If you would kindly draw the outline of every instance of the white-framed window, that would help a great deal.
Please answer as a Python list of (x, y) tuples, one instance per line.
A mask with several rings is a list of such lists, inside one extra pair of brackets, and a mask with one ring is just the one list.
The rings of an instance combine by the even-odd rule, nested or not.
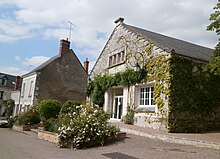
[(33, 81), (30, 82), (29, 95), (27, 96), (31, 97), (32, 95), (33, 85)]
[(155, 106), (154, 99), (154, 88), (153, 86), (150, 86), (146, 87), (141, 87), (140, 90), (140, 95), (139, 102), (140, 106)]
[(21, 94), (22, 97), (24, 97), (25, 89), (26, 83), (23, 83)]

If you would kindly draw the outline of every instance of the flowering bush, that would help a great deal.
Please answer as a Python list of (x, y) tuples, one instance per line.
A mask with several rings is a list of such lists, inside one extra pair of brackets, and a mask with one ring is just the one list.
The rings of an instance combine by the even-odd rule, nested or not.
[(76, 113), (77, 113), (79, 109), (77, 109), (81, 104), (80, 102), (76, 101), (71, 101), (69, 100), (65, 102), (62, 106), (60, 110), (59, 117), (60, 118), (62, 119), (65, 118), (67, 119), (69, 117), (68, 113), (70, 113), (70, 114), (75, 112)]
[(101, 109), (93, 105), (88, 104), (84, 104), (84, 105), (77, 106), (75, 107), (75, 111), (69, 111), (69, 113), (61, 120), (63, 120), (62, 125), (59, 129), (59, 137), (60, 141), (59, 146), (62, 147), (69, 147), (70, 144), (74, 147), (79, 148), (85, 148), (90, 146), (94, 143), (101, 145), (104, 145), (106, 138), (113, 135), (116, 136), (119, 131), (119, 129), (114, 127), (107, 124), (108, 114)]

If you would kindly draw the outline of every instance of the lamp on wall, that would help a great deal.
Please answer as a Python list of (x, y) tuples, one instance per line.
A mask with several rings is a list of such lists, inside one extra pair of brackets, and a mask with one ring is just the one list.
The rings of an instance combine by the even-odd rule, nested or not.
[(88, 82), (90, 85), (92, 81), (90, 77), (88, 78)]
[(136, 63), (136, 65), (134, 67), (134, 71), (136, 72), (140, 71), (140, 67), (138, 63)]

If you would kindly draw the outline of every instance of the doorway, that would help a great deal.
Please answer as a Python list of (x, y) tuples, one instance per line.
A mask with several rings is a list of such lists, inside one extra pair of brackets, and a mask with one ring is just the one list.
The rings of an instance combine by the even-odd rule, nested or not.
[(113, 108), (112, 113), (113, 111), (112, 115), (112, 118), (115, 119), (121, 119), (122, 114), (123, 100), (123, 96), (115, 96), (114, 99), (113, 107), (111, 108)]

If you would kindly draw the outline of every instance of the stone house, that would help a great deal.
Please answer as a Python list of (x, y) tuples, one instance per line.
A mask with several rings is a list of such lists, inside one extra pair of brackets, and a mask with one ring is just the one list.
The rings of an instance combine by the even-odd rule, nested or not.
[(72, 49), (70, 49), (70, 42), (67, 40), (60, 40), (60, 47), (59, 54), (51, 58), (30, 72), (22, 76), (22, 84), (20, 93), (19, 98), (15, 91), (12, 99), (15, 99), (15, 110), (14, 115), (18, 114), (18, 113), (26, 110), (30, 107), (43, 100), (48, 99), (54, 99), (59, 101), (62, 103), (68, 100), (83, 101), (87, 100), (84, 94), (84, 89), (87, 83), (88, 71), (88, 67), (89, 61), (84, 62), (85, 69), (82, 65)]
[(10, 99), (11, 97), (11, 92), (12, 92), (14, 88), (14, 84), (15, 82), (16, 76), (6, 74), (2, 73), (0, 73), (0, 116), (1, 118), (3, 114), (4, 116), (5, 108), (6, 108), (5, 101)]
[[(219, 111), (220, 103), (219, 99), (220, 89), (220, 85), (218, 77), (214, 77), (206, 71), (203, 71), (206, 65), (209, 61), (213, 50), (208, 48), (163, 35), (125, 24), (123, 17), (115, 21), (117, 24), (95, 64), (90, 74), (91, 84), (90, 97), (92, 101), (97, 94), (101, 94), (96, 87), (103, 88), (104, 98), (103, 108), (110, 114), (112, 119), (121, 121), (129, 111), (128, 107), (135, 110), (134, 120), (134, 124), (145, 127), (149, 127), (157, 129), (169, 130), (171, 132), (192, 132), (212, 130), (219, 126), (220, 122), (220, 115)], [(139, 72), (144, 69), (146, 73), (141, 80), (131, 82), (126, 85), (126, 80), (128, 81), (132, 79), (135, 72)]]

